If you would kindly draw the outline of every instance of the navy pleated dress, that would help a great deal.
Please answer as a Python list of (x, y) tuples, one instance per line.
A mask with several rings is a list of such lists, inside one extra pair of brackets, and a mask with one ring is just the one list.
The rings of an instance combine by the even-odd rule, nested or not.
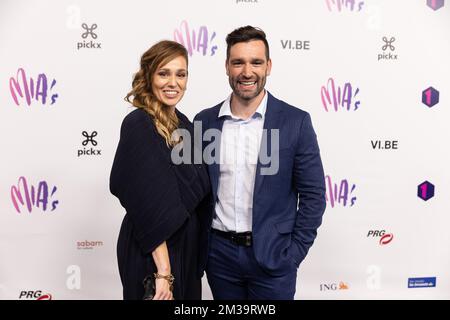
[[(201, 281), (198, 267), (200, 233), (204, 231), (199, 226), (198, 208), (207, 198), (210, 192), (210, 186), (206, 166), (202, 164), (173, 164), (170, 154), (171, 150), (167, 146), (162, 136), (158, 133), (151, 117), (145, 110), (137, 109), (126, 116), (122, 124), (120, 138), (110, 177), (110, 190), (120, 201), (126, 212), (119, 235), (117, 247), (118, 265), (123, 288), (123, 299), (142, 299), (144, 292), (143, 279), (157, 271), (152, 255), (153, 251), (163, 242), (167, 242), (172, 273), (175, 278), (173, 294), (175, 300), (184, 300), (201, 299)], [(176, 110), (180, 123), (180, 127), (189, 130), (193, 141), (193, 124), (180, 112)]]

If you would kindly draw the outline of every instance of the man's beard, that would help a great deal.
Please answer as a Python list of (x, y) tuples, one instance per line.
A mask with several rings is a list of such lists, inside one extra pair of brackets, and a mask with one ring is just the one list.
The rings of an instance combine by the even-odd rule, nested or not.
[(264, 88), (265, 86), (266, 80), (266, 76), (261, 77), (257, 76), (255, 80), (256, 82), (256, 90), (251, 91), (247, 91), (239, 90), (238, 87), (239, 86), (238, 82), (244, 82), (247, 80), (244, 78), (229, 78), (229, 82), (234, 94), (238, 97), (244, 100), (250, 100), (254, 98), (259, 95)]

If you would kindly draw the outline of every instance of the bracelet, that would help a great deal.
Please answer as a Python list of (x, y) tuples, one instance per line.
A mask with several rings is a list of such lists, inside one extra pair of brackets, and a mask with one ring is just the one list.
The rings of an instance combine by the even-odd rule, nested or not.
[(154, 273), (153, 276), (154, 274), (155, 279), (164, 279), (169, 282), (170, 287), (170, 291), (173, 291), (173, 283), (175, 279), (173, 275), (172, 274), (166, 275), (162, 275), (158, 273)]

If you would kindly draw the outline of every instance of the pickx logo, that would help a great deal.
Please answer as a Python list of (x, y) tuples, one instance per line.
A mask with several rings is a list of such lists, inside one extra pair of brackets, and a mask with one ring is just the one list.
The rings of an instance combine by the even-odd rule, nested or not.
[(81, 26), (84, 31), (81, 35), (82, 39), (87, 39), (77, 43), (77, 48), (78, 50), (83, 49), (101, 49), (101, 43), (91, 40), (87, 42), (86, 40), (90, 38), (95, 40), (96, 38), (97, 40), (97, 34), (93, 31), (97, 29), (97, 23), (96, 25), (95, 23), (90, 26), (84, 22)]
[(95, 147), (96, 145), (97, 147), (97, 142), (94, 138), (98, 135), (97, 131), (93, 131), (90, 135), (87, 131), (83, 131), (81, 135), (85, 138), (82, 142), (83, 149), (79, 149), (77, 153), (78, 153), (78, 157), (83, 156), (94, 156), (101, 155), (101, 150), (92, 148), (84, 148), (90, 144)]
[(395, 60), (399, 59), (397, 54), (393, 54), (393, 51), (395, 51), (395, 47), (392, 43), (396, 40), (395, 37), (388, 38), (384, 36), (382, 39), (384, 43), (381, 48), (383, 52), (378, 54), (378, 61), (383, 60)]
[(386, 233), (386, 231), (384, 230), (369, 230), (367, 236), (368, 239), (370, 237), (375, 238), (379, 238), (379, 245), (385, 245), (389, 243), (393, 240), (394, 236), (392, 233)]

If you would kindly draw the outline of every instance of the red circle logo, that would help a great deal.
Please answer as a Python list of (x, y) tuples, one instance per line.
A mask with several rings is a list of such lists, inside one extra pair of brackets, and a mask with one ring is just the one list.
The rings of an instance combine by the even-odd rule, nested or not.
[(383, 235), (380, 239), (379, 244), (381, 245), (385, 245), (389, 243), (393, 240), (394, 237), (393, 234), (387, 234)]

